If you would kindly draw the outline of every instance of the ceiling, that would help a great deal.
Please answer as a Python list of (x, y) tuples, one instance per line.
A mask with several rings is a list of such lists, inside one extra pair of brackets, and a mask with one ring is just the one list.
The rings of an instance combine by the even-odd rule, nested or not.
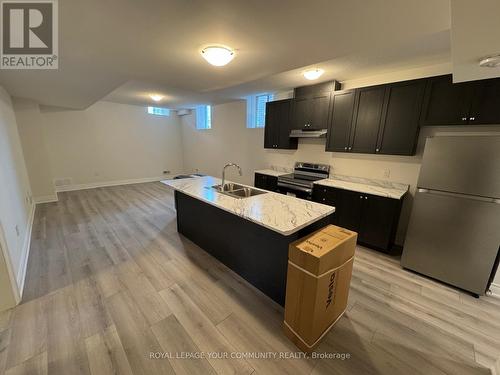
[(454, 82), (459, 82), (497, 77), (500, 77), (500, 67), (494, 68), (483, 68), (478, 65), (479, 59), (492, 55), (500, 54), (500, 1), (496, 0), (482, 0), (479, 6), (471, 6), (470, 0), (452, 0), (451, 7), (452, 33), (451, 36), (453, 75)]
[[(172, 108), (182, 108), (204, 103), (217, 103), (236, 99), (251, 93), (289, 89), (295, 86), (311, 84), (300, 75), (306, 66), (320, 66), (326, 70), (322, 80), (332, 79), (345, 80), (378, 74), (393, 69), (405, 69), (451, 61), (450, 0), (316, 0), (312, 1), (280, 0), (84, 0), (59, 0), (59, 69), (51, 71), (0, 71), (0, 83), (13, 96), (33, 99), (44, 105), (81, 109), (101, 100), (140, 105), (151, 104), (149, 93), (158, 93), (166, 96), (160, 105)], [(237, 49), (236, 58), (226, 67), (212, 67), (199, 54), (200, 47), (210, 43), (219, 43)]]

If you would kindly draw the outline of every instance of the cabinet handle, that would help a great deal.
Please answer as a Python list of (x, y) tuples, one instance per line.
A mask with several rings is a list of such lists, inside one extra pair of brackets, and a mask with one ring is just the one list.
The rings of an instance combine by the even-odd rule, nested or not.
[(327, 199), (323, 198), (322, 197), (322, 201), (325, 201)]
[(467, 121), (467, 118), (466, 117), (462, 117), (462, 121)]
[(367, 198), (369, 197), (365, 196), (365, 200), (369, 199)]
[(346, 147), (348, 146), (344, 147), (345, 150), (349, 149)]
[(475, 117), (469, 117), (471, 118), (468, 120), (473, 121), (475, 120)]
[(351, 150), (352, 148), (353, 147), (349, 147), (348, 150)]
[(363, 199), (363, 197), (364, 196), (360, 195), (360, 199)]
[(376, 148), (376, 152), (379, 152), (379, 148)]

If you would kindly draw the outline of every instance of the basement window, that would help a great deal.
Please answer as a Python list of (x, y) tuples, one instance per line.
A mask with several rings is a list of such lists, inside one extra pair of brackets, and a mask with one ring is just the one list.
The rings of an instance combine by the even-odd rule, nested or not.
[(148, 113), (153, 115), (164, 116), (170, 116), (170, 109), (157, 107), (148, 106), (147, 109)]
[(211, 129), (211, 124), (212, 110), (210, 105), (201, 105), (196, 107), (196, 129), (201, 130)]
[(246, 97), (247, 103), (247, 128), (265, 128), (266, 103), (273, 100), (273, 94), (267, 93), (263, 93)]

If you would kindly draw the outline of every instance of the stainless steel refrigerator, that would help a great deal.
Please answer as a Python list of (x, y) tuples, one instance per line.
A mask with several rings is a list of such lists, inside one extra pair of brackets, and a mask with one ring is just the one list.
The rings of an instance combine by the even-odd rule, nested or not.
[(426, 139), (421, 169), (401, 261), (403, 267), (431, 277), (478, 295), (484, 294), (490, 286), (498, 266), (500, 241), (500, 136), (438, 136)]

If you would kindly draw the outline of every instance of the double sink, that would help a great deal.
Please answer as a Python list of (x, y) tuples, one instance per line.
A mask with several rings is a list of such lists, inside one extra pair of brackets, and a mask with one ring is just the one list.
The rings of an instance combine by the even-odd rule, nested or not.
[(246, 198), (262, 194), (266, 194), (268, 192), (237, 184), (233, 183), (226, 183), (223, 185), (215, 185), (211, 187), (218, 192), (222, 194), (230, 196), (236, 198)]

